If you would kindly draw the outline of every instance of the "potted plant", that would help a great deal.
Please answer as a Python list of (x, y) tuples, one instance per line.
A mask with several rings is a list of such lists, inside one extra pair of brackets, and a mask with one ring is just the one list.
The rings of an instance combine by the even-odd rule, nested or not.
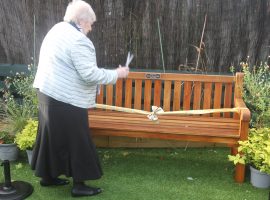
[[(229, 160), (234, 162), (234, 164), (240, 163), (243, 164), (250, 164), (251, 168), (251, 183), (256, 186), (254, 180), (254, 172), (258, 175), (260, 171), (266, 174), (266, 188), (270, 183), (269, 177), (270, 171), (270, 131), (269, 126), (270, 128), (270, 70), (269, 66), (267, 62), (262, 62), (257, 66), (250, 67), (248, 60), (245, 62), (240, 63), (241, 70), (244, 74), (243, 91), (242, 95), (247, 106), (251, 112), (250, 131), (247, 141), (243, 141), (239, 142), (238, 154), (234, 156), (229, 156)], [(232, 72), (234, 72), (234, 68), (232, 66)], [(261, 187), (260, 185), (257, 187)]]
[(10, 132), (11, 131), (5, 130), (0, 130), (0, 160), (6, 160), (13, 161), (17, 160), (18, 156), (18, 149), (15, 143), (14, 142), (15, 135)]
[(33, 65), (29, 65), (29, 73), (25, 74), (21, 73), (12, 74), (12, 77), (6, 77), (4, 81), (4, 86), (0, 91), (4, 94), (0, 99), (0, 119), (8, 126), (8, 130), (10, 130), (10, 133), (14, 133), (14, 138), (17, 133), (21, 133), (26, 124), (28, 119), (33, 118), (31, 119), (37, 118), (37, 114), (38, 110), (36, 90), (32, 87), (34, 76), (35, 70)]
[(250, 130), (248, 140), (244, 141), (239, 141), (238, 154), (234, 155), (236, 156), (229, 155), (229, 160), (236, 164), (240, 163), (241, 164), (249, 164), (251, 171), (251, 182), (253, 186), (260, 188), (266, 188), (270, 187), (270, 128), (257, 128), (259, 129), (252, 128)]
[(37, 120), (29, 119), (26, 125), (20, 133), (16, 134), (15, 138), (15, 142), (20, 150), (26, 150), (28, 157), (29, 164), (31, 163), (32, 153), (33, 148), (36, 140), (37, 131), (38, 127), (38, 122)]

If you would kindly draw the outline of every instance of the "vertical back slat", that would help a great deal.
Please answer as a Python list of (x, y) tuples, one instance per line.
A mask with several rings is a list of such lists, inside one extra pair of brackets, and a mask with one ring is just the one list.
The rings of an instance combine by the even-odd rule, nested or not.
[[(222, 83), (215, 83), (214, 98), (214, 109), (218, 109), (221, 108), (221, 104), (222, 88)], [(213, 116), (216, 117), (220, 117), (220, 113), (214, 113)]]
[(192, 93), (191, 88), (191, 82), (189, 81), (185, 81), (184, 84), (184, 91), (183, 106), (183, 110), (190, 110), (191, 94)]
[(104, 90), (103, 88), (105, 87), (102, 85), (100, 85), (99, 88), (100, 90), (98, 95), (97, 93), (97, 103), (99, 104), (103, 104)]
[(149, 111), (150, 111), (151, 103), (151, 96), (152, 84), (152, 80), (145, 80), (144, 93), (144, 110)]
[(200, 82), (196, 82), (195, 80), (194, 85), (194, 94), (193, 105), (193, 109), (196, 110), (200, 109), (201, 103), (201, 91), (202, 83)]
[(154, 83), (154, 101), (153, 105), (156, 106), (160, 107), (158, 106), (160, 106), (161, 94), (161, 86), (162, 88), (161, 80), (155, 80)]
[[(204, 98), (203, 105), (203, 109), (210, 109), (211, 105), (211, 101), (212, 95), (211, 97), (212, 91), (212, 83), (208, 82), (207, 81), (204, 85)], [(206, 114), (205, 116), (210, 116), (210, 114)]]
[(118, 79), (118, 80), (116, 84), (116, 94), (115, 105), (121, 107), (122, 107), (122, 101), (123, 85), (123, 81), (122, 79)]
[(174, 90), (173, 105), (173, 111), (178, 111), (180, 110), (181, 96), (181, 81), (175, 81), (174, 84)]
[(142, 89), (142, 80), (135, 80), (135, 89), (134, 104), (134, 108), (137, 109), (141, 109), (141, 105)]
[(113, 103), (113, 85), (109, 84), (111, 85), (106, 85), (106, 104), (108, 105), (112, 105)]
[(131, 108), (132, 102), (132, 79), (126, 79), (125, 84), (125, 107), (127, 108)]
[[(226, 83), (225, 86), (224, 102), (224, 108), (231, 108), (231, 107), (232, 101), (231, 103), (232, 97), (231, 99), (232, 95), (232, 83)], [(230, 113), (224, 113), (224, 117), (230, 117)]]
[(163, 103), (163, 107), (164, 111), (170, 111), (171, 94), (171, 81), (164, 81), (164, 94)]

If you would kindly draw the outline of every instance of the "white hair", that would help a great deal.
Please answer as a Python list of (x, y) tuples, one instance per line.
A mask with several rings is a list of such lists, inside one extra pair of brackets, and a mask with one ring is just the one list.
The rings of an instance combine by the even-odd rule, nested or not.
[(84, 1), (80, 0), (74, 0), (68, 4), (65, 14), (64, 19), (64, 21), (69, 22), (74, 21), (72, 22), (78, 23), (82, 20), (84, 21), (88, 21), (92, 23), (96, 21), (96, 16), (92, 8), (89, 4)]

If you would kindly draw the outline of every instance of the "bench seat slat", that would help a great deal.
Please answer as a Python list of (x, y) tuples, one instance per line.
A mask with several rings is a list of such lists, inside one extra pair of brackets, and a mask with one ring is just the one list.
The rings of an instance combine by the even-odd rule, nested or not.
[[(151, 121), (142, 115), (136, 115), (137, 117), (133, 116), (132, 118), (127, 117), (128, 113), (121, 113), (121, 115), (114, 113), (114, 115), (109, 115), (109, 111), (106, 116), (106, 113), (102, 112), (96, 112), (89, 115), (90, 128), (95, 129), (102, 129), (119, 130), (119, 126), (123, 130), (130, 130), (148, 132), (157, 132), (171, 134), (184, 134), (197, 135), (214, 136), (239, 138), (239, 134), (237, 120), (233, 119), (226, 123), (220, 119), (219, 121), (213, 122), (206, 120), (205, 121), (201, 120), (197, 121), (195, 120), (191, 120), (190, 121), (188, 117), (184, 118), (187, 120), (181, 120), (181, 117), (167, 118), (164, 116), (160, 116), (158, 123)], [(104, 113), (101, 115), (98, 114)]]
[(99, 122), (101, 121), (94, 121), (94, 119), (90, 125), (93, 131), (93, 129), (105, 129), (119, 131), (119, 127), (121, 127), (121, 131), (125, 131), (132, 130), (140, 132), (149, 132), (169, 134), (186, 135), (184, 134), (191, 135), (209, 136), (220, 137), (224, 137), (239, 138), (238, 131), (235, 129), (231, 129), (231, 130), (219, 128), (220, 129), (214, 129), (202, 127), (198, 128), (176, 126), (166, 125), (162, 124), (162, 127), (160, 124), (155, 126), (150, 126), (146, 124), (137, 124), (139, 123), (133, 124), (128, 122), (122, 123), (118, 121), (113, 122), (107, 121)]
[(117, 116), (112, 117), (110, 116), (91, 116), (90, 118), (91, 122), (93, 120), (99, 121), (97, 120), (112, 121), (123, 121), (124, 123), (127, 122), (136, 124), (141, 124), (141, 123), (150, 125), (154, 126), (158, 124), (165, 124), (173, 126), (183, 126), (188, 127), (186, 126), (199, 127), (206, 127), (217, 128), (234, 129), (238, 129), (239, 127), (239, 125), (238, 124), (233, 122), (229, 123), (225, 123), (221, 121), (219, 122), (198, 121), (182, 120), (177, 120), (177, 118), (173, 119), (168, 119), (160, 118), (157, 123), (149, 120), (150, 119), (142, 118), (129, 118), (122, 116), (117, 117)]
[(113, 123), (108, 122), (107, 121), (105, 126), (104, 123), (99, 122), (95, 122), (89, 126), (93, 129), (105, 129), (119, 131), (119, 126), (121, 126), (121, 131), (128, 130), (132, 130), (142, 132), (151, 132), (158, 133), (175, 134), (179, 135), (183, 134), (194, 135), (206, 136), (225, 137), (239, 138), (239, 135), (237, 130), (233, 129), (229, 130), (220, 128), (221, 129), (212, 129), (201, 127), (202, 128), (183, 127), (179, 126), (179, 127), (168, 125), (164, 125), (164, 123), (161, 127), (160, 125), (151, 127), (144, 125), (125, 123), (126, 124), (117, 122)]
[[(145, 127), (149, 127), (152, 129), (154, 129), (166, 126), (167, 130), (176, 128), (177, 130), (188, 129), (205, 130), (211, 132), (222, 132), (222, 131), (227, 134), (233, 132), (238, 135), (238, 130), (236, 127), (230, 126), (232, 127), (220, 126), (214, 126), (210, 127), (205, 124), (201, 124), (201, 127), (196, 124), (192, 124), (176, 123), (164, 121), (159, 122), (159, 124), (154, 124), (145, 123), (141, 121), (127, 121), (122, 123), (117, 120), (118, 119), (110, 120), (102, 119), (103, 121), (103, 125), (99, 128), (104, 128), (108, 126), (109, 129), (114, 124), (118, 126), (119, 125), (120, 125), (122, 129), (122, 124), (124, 125), (133, 126), (134, 131), (141, 128), (135, 126)], [(101, 118), (98, 118), (91, 121), (90, 127), (94, 127), (98, 128), (98, 127), (101, 123), (99, 123), (100, 119)]]
[[(212, 117), (191, 115), (165, 115), (161, 116), (160, 114), (159, 118), (170, 119), (175, 119), (177, 116), (177, 119), (184, 121), (184, 120), (189, 121), (195, 121), (197, 122), (195, 123), (204, 121), (207, 122), (213, 122), (230, 123), (234, 123), (239, 125), (239, 119), (231, 118)], [(141, 118), (146, 119), (149, 121), (146, 115), (132, 113), (128, 113), (115, 111), (108, 111), (97, 109), (95, 110), (89, 110), (89, 117), (92, 117), (96, 115), (107, 116), (111, 117), (118, 116), (124, 116), (127, 118)]]
[(224, 137), (206, 136), (202, 136), (198, 135), (194, 136), (195, 135), (184, 135), (168, 134), (164, 134), (149, 132), (149, 133), (134, 131), (129, 130), (121, 131), (113, 131), (106, 129), (94, 129), (94, 131), (93, 135), (98, 135), (103, 136), (101, 135), (108, 136), (120, 136), (138, 138), (155, 138), (169, 140), (188, 141), (202, 142), (206, 142), (221, 143), (226, 144), (229, 146), (233, 146), (238, 143), (236, 142), (240, 139), (238, 138)]

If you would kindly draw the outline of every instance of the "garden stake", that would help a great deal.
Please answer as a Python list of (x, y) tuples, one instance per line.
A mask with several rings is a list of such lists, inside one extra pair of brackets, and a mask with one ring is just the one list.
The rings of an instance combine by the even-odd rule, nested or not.
[(162, 61), (163, 71), (165, 74), (165, 68), (164, 59), (163, 52), (162, 41), (160, 27), (159, 19), (157, 19), (158, 27), (159, 39), (160, 43), (161, 55)]

